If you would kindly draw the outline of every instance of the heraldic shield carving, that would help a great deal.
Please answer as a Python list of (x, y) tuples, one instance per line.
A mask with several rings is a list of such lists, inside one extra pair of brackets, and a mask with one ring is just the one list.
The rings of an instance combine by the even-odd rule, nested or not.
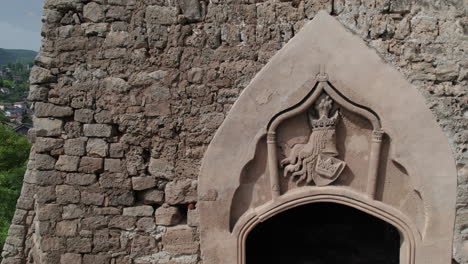
[[(282, 191), (287, 191), (294, 186), (299, 187), (305, 185), (326, 186), (337, 181), (346, 168), (352, 166), (346, 162), (344, 153), (340, 153), (337, 142), (337, 132), (341, 122), (349, 119), (348, 114), (352, 113), (365, 119), (372, 125), (372, 133), (368, 139), (371, 144), (368, 150), (368, 181), (367, 192), (370, 197), (374, 197), (376, 186), (383, 132), (378, 116), (367, 108), (356, 104), (341, 94), (338, 89), (333, 86), (329, 80), (329, 76), (325, 72), (321, 72), (306, 84), (310, 90), (309, 94), (293, 107), (281, 112), (270, 123), (268, 130), (268, 138), (267, 142), (268, 148), (270, 184), (274, 195), (281, 195)], [(291, 120), (302, 115), (301, 122), (307, 123), (307, 132), (290, 143), (285, 142), (284, 134), (290, 134), (297, 128), (286, 120)], [(296, 183), (291, 185), (279, 178)], [(282, 123), (286, 124), (277, 131)]]
[(318, 186), (324, 186), (330, 184), (338, 178), (345, 167), (346, 163), (336, 158), (338, 151), (336, 145), (336, 126), (340, 116), (339, 110), (337, 110), (331, 115), (331, 111), (334, 103), (328, 95), (323, 94), (314, 105), (315, 112), (319, 114), (316, 119), (311, 110), (307, 111), (307, 115), (311, 131), (308, 141), (304, 144), (295, 144), (292, 149), (288, 157), (282, 160), (281, 164), (284, 168), (283, 174), (285, 177), (290, 176), (299, 183), (305, 182), (309, 185), (312, 181)]

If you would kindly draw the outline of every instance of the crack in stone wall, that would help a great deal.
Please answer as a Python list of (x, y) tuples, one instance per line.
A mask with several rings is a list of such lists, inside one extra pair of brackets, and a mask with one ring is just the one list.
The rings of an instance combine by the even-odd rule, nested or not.
[(454, 263), (468, 263), (467, 231), (468, 213), (468, 164), (467, 160), (468, 126), (467, 92), (468, 70), (468, 20), (464, 3), (453, 1), (364, 0), (222, 1), (174, 0), (45, 0), (41, 50), (31, 74), (31, 88), (29, 98), (34, 104), (35, 119), (30, 138), (34, 144), (17, 209), (2, 255), (2, 264), (37, 263), (113, 263), (155, 263), (188, 264), (203, 263), (199, 256), (196, 201), (197, 175), (202, 156), (214, 134), (242, 90), (274, 54), (322, 9), (329, 11), (350, 30), (362, 37), (384, 60), (399, 69), (421, 92), (450, 141), (459, 171), (458, 211), (454, 242)]

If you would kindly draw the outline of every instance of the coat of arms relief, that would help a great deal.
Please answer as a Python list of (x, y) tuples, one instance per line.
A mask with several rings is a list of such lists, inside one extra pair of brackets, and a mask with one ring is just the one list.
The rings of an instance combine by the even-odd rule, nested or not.
[(313, 182), (318, 186), (324, 186), (330, 184), (339, 177), (346, 165), (344, 161), (338, 159), (338, 151), (336, 145), (336, 126), (340, 119), (339, 109), (332, 112), (334, 102), (327, 94), (322, 94), (311, 108), (315, 109), (315, 114), (310, 110), (306, 113), (311, 132), (306, 143), (299, 143), (294, 145), (285, 159), (281, 160), (281, 165), (283, 168), (283, 177), (291, 176), (297, 183), (303, 183), (310, 184)]

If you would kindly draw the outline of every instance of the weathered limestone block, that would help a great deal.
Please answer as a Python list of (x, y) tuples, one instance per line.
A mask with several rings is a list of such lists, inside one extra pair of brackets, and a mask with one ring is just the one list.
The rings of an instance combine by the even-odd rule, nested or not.
[(83, 16), (85, 19), (86, 20), (93, 22), (101, 22), (105, 17), (104, 8), (100, 5), (94, 2), (91, 2), (84, 6), (83, 12)]
[(27, 215), (27, 211), (21, 209), (17, 209), (14, 216), (13, 215), (12, 224), (22, 225), (21, 224), (25, 223), (25, 220)]
[(62, 139), (51, 138), (37, 137), (35, 141), (35, 146), (34, 144), (35, 151), (39, 153), (44, 152), (52, 152), (53, 156), (55, 154), (60, 154), (64, 145), (64, 140)]
[(87, 142), (86, 148), (87, 154), (91, 156), (106, 157), (108, 153), (108, 145), (106, 141), (102, 139), (98, 138), (90, 138)]
[(437, 18), (432, 17), (422, 14), (419, 15), (414, 17), (411, 21), (411, 25), (412, 37), (416, 39), (427, 40), (425, 41), (433, 40), (435, 39), (438, 33), (438, 27), (437, 22), (438, 24)]
[(122, 47), (120, 48), (126, 47), (128, 42), (129, 42), (129, 33), (124, 31), (119, 31), (121, 32), (110, 32), (106, 37), (104, 44), (106, 47), (111, 48)]
[[(27, 197), (21, 197), (21, 195), (17, 202), (16, 207), (20, 209), (27, 210), (32, 210), (34, 207), (34, 199)], [(26, 219), (29, 221), (30, 222), (29, 220), (30, 218)]]
[(130, 13), (125, 7), (115, 6), (113, 6), (109, 8), (106, 13), (106, 17), (108, 20), (123, 21), (128, 21)]
[(111, 143), (109, 147), (109, 156), (113, 158), (122, 158), (124, 153), (122, 144), (120, 143)]
[(99, 123), (108, 124), (113, 122), (113, 117), (111, 112), (109, 111), (103, 110), (97, 113), (96, 113), (94, 117), (97, 123)]
[(66, 254), (61, 255), (60, 260), (60, 264), (82, 264), (82, 255), (80, 254), (68, 253), (64, 253)]
[(85, 23), (81, 25), (85, 32), (85, 35), (88, 36), (94, 36), (96, 35), (102, 37), (108, 30), (108, 24), (106, 23)]
[(184, 16), (189, 22), (193, 22), (200, 21), (202, 17), (202, 13), (200, 1), (196, 0), (179, 0), (178, 2)]
[(171, 182), (166, 185), (165, 192), (166, 202), (171, 205), (191, 203), (197, 201), (197, 185), (196, 181), (187, 179)]
[(76, 156), (73, 156), (61, 155), (55, 165), (55, 169), (59, 170), (60, 171), (73, 172), (78, 170), (79, 160), (80, 162), (80, 157)]
[(112, 126), (103, 124), (85, 124), (83, 128), (84, 135), (88, 137), (110, 137), (112, 134)]
[(134, 228), (136, 221), (136, 217), (132, 216), (117, 216), (112, 218), (111, 218), (109, 223), (109, 227), (114, 228), (125, 230), (131, 230)]
[(85, 254), (83, 257), (83, 264), (97, 264), (95, 263), (109, 264), (111, 259), (109, 255), (95, 255)]
[(85, 192), (85, 191), (81, 193), (81, 202), (84, 204), (89, 205), (93, 205), (102, 206), (104, 202), (105, 196), (104, 194), (91, 192)]
[(65, 117), (73, 115), (73, 110), (71, 107), (65, 106), (58, 106), (53, 104), (40, 102), (36, 102), (34, 105), (34, 112), (36, 117)]
[(33, 67), (30, 74), (30, 79), (29, 77), (30, 84), (39, 84), (50, 83), (56, 81), (56, 77), (52, 74), (50, 70), (40, 67), (36, 66), (34, 67)]
[(84, 156), (86, 153), (86, 148), (85, 150), (86, 143), (88, 139), (84, 137), (80, 137), (82, 138), (77, 138), (69, 139), (65, 140), (64, 149), (65, 154), (71, 156)]
[(132, 186), (133, 190), (137, 190), (138, 191), (150, 189), (156, 186), (157, 184), (156, 178), (154, 177), (142, 176), (144, 177), (132, 177)]
[(146, 232), (148, 233), (155, 230), (156, 226), (155, 221), (153, 217), (144, 217), (140, 219), (139, 219), (136, 224), (136, 229), (140, 231)]
[(171, 227), (166, 230), (162, 237), (162, 241), (164, 246), (163, 249), (168, 252), (176, 254), (193, 254), (197, 252), (199, 247), (199, 243), (197, 240), (197, 236), (195, 231), (193, 228), (186, 226), (178, 226), (174, 227)]
[(37, 85), (31, 85), (30, 87), (29, 94), (27, 99), (30, 101), (44, 101), (47, 99), (49, 90), (45, 87)]
[(75, 173), (67, 173), (66, 176), (65, 183), (71, 185), (76, 185), (85, 186), (90, 185), (96, 182), (97, 181), (97, 177), (95, 174)]
[(63, 121), (58, 119), (48, 118), (41, 118), (33, 117), (34, 129), (36, 133), (42, 136), (56, 136), (60, 135), (62, 131)]
[(60, 184), (64, 181), (63, 180), (61, 173), (56, 171), (39, 171), (33, 170), (35, 171), (29, 171), (30, 175), (31, 175), (29, 183), (33, 183), (38, 185), (40, 186), (53, 185)]
[(131, 246), (131, 252), (135, 254), (136, 253), (150, 254), (156, 247), (156, 240), (152, 237), (148, 235), (141, 235), (137, 234), (133, 239)]
[(62, 219), (67, 220), (75, 219), (80, 218), (83, 216), (84, 212), (78, 205), (71, 204), (63, 207)]
[(79, 122), (86, 123), (91, 123), (93, 120), (94, 115), (94, 111), (87, 109), (79, 109), (74, 112), (74, 120)]
[(71, 203), (72, 204), (76, 204), (80, 202), (80, 193), (75, 187), (66, 185), (60, 185), (56, 187), (57, 202), (60, 204), (67, 204)]
[[(109, 92), (116, 92), (120, 93), (128, 91), (130, 88), (129, 84), (124, 80), (120, 78), (109, 77), (104, 80), (104, 85), (105, 89)], [(120, 49), (116, 49), (116, 51), (122, 50)], [(115, 56), (110, 56), (113, 57)]]
[(191, 69), (190, 69), (188, 73), (188, 81), (192, 83), (196, 83), (198, 84), (202, 82), (203, 78), (203, 73), (204, 73), (202, 68), (198, 68), (196, 67)]
[(95, 214), (102, 215), (121, 215), (122, 211), (121, 209), (113, 207), (107, 207), (101, 208), (95, 207), (93, 211)]
[[(107, 59), (117, 59), (126, 57), (127, 49), (123, 48), (115, 48), (113, 49), (106, 49), (104, 52), (104, 57)], [(111, 92), (115, 92), (116, 89), (122, 88), (124, 88), (118, 85), (117, 85), (115, 86), (110, 86), (112, 90), (111, 91)], [(124, 92), (127, 90), (122, 90), (120, 91)]]
[(66, 242), (66, 246), (69, 252), (78, 253), (90, 253), (92, 250), (92, 240), (91, 238), (81, 237), (74, 237), (72, 238), (68, 238)]
[(76, 235), (78, 228), (78, 222), (76, 221), (60, 221), (62, 222), (58, 222), (56, 226), (56, 233), (58, 236), (65, 237), (72, 237)]
[(11, 224), (8, 233), (8, 238), (5, 242), (11, 245), (19, 247), (23, 246), (25, 235), (27, 231), (24, 225), (19, 225)]
[(117, 5), (130, 7), (135, 5), (136, 3), (136, 1), (134, 0), (109, 0), (108, 3), (112, 5)]
[(40, 205), (37, 211), (37, 216), (39, 221), (48, 221), (46, 220), (56, 221), (61, 217), (62, 209), (59, 204), (46, 204), (44, 205)]
[(65, 247), (64, 239), (63, 238), (55, 237), (49, 237), (47, 236), (42, 238), (40, 244), (41, 248), (44, 252), (48, 252), (53, 251), (63, 250)]
[(198, 208), (192, 209), (189, 208), (187, 214), (187, 225), (193, 227), (197, 227), (199, 224), (199, 213)]
[(151, 206), (145, 205), (141, 206), (129, 207), (123, 209), (123, 215), (126, 216), (152, 216), (154, 212), (154, 210)]
[(156, 224), (166, 226), (171, 226), (176, 225), (180, 223), (182, 219), (182, 216), (179, 208), (171, 206), (164, 205), (155, 210), (155, 214)]
[(156, 190), (147, 190), (141, 194), (141, 200), (142, 200), (144, 204), (163, 204), (164, 202), (164, 191)]
[(50, 170), (54, 169), (54, 168), (56, 161), (52, 156), (45, 154), (35, 154), (34, 156), (34, 160), (35, 168), (38, 170)]
[(106, 253), (110, 251), (115, 251), (119, 249), (120, 247), (120, 238), (121, 232), (116, 230), (108, 231), (110, 230), (104, 229), (103, 230), (99, 230), (94, 233), (93, 238), (94, 245), (93, 252), (96, 253)]
[(80, 2), (78, 2), (74, 0), (47, 0), (45, 1), (44, 2), (44, 6), (45, 8), (56, 9), (63, 9), (76, 8), (80, 6)]
[(449, 81), (456, 80), (458, 76), (459, 72), (459, 70), (458, 65), (454, 64), (446, 64), (442, 65), (438, 65), (436, 69), (436, 77), (438, 81)]
[(107, 173), (102, 173), (99, 178), (99, 182), (101, 187), (104, 188), (108, 188), (127, 189), (131, 189), (131, 185), (132, 185), (131, 181), (125, 173), (115, 173), (105, 172)]
[[(55, 66), (56, 66), (57, 60), (51, 54), (44, 51), (38, 54), (35, 59), (36, 64), (42, 67), (47, 68), (51, 68)], [(46, 12), (45, 10), (46, 17), (47, 16), (46, 20), (54, 20), (58, 22), (60, 14), (57, 13), (59, 12), (55, 12), (52, 10), (47, 10)], [(48, 16), (50, 13), (50, 17)], [(54, 23), (56, 22), (52, 22), (50, 23)]]
[(38, 223), (38, 233), (41, 235), (49, 235), (54, 234), (55, 229), (54, 229), (56, 221), (41, 221), (39, 222)]
[(105, 159), (104, 162), (104, 169), (105, 171), (114, 172), (121, 172), (123, 168), (122, 169), (122, 164), (120, 159)]
[(52, 202), (56, 200), (55, 186), (39, 186), (35, 188), (37, 193), (35, 195), (36, 201), (39, 203), (43, 203)]
[(151, 158), (150, 161), (148, 169), (149, 173), (154, 176), (160, 178), (169, 179), (169, 180), (174, 178), (174, 168), (172, 164), (166, 160), (164, 159), (157, 159)]
[(176, 7), (170, 7), (152, 6), (148, 6), (146, 9), (146, 13), (145, 17), (148, 24), (152, 24), (169, 25), (177, 23), (177, 17), (178, 13)]
[[(102, 229), (108, 226), (109, 220), (109, 218), (105, 216), (93, 216), (95, 215), (86, 217), (82, 220), (82, 224), (81, 229), (89, 231)], [(90, 233), (87, 232), (82, 234), (84, 235), (82, 236), (91, 237)]]
[(81, 172), (88, 173), (95, 173), (100, 172), (103, 168), (103, 160), (102, 158), (82, 157), (79, 165), (79, 169), (77, 169)]

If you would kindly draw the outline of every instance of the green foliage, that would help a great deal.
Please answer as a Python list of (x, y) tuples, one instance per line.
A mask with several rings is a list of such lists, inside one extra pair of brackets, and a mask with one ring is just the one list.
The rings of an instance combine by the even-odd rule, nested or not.
[(9, 119), (5, 116), (3, 112), (0, 111), (0, 124), (7, 124), (9, 123)]
[(20, 101), (25, 101), (27, 97), (29, 90), (29, 79), (30, 69), (32, 66), (32, 64), (8, 63), (0, 67), (0, 69), (3, 73), (3, 76), (0, 76), (0, 88), (8, 88), (10, 91), (7, 93), (0, 92), (0, 102), (12, 103)]
[(25, 64), (32, 63), (37, 54), (37, 52), (31, 50), (27, 50), (5, 49), (1, 49), (0, 47), (0, 66), (3, 65), (10, 63), (16, 63)]
[(5, 241), (10, 223), (15, 211), (16, 202), (19, 197), (23, 180), (23, 176), (26, 170), (26, 164), (31, 146), (25, 137), (16, 133), (5, 125), (0, 125), (0, 202), (0, 248), (2, 248)]

